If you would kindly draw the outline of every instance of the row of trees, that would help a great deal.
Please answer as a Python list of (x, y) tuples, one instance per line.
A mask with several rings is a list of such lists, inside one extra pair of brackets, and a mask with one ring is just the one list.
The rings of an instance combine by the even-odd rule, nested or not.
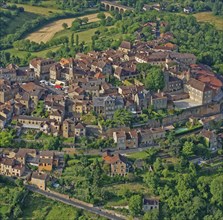
[(27, 39), (16, 41), (13, 43), (13, 47), (18, 50), (21, 51), (35, 52), (43, 50), (49, 48), (53, 46), (55, 46), (63, 44), (68, 44), (69, 40), (67, 36), (62, 36), (62, 37), (54, 39), (51, 40), (46, 43), (40, 42), (42, 43), (37, 43), (29, 40)]

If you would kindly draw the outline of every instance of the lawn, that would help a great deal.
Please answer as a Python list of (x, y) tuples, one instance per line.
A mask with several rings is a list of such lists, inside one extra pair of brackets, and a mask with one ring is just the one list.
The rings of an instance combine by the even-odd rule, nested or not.
[(130, 153), (126, 155), (127, 157), (134, 160), (141, 159), (146, 159), (148, 157), (148, 153), (146, 151), (145, 149), (145, 151), (141, 151), (133, 153)]
[(76, 33), (68, 29), (69, 30), (64, 30), (56, 33), (53, 38), (53, 39), (58, 38), (64, 36), (66, 36), (70, 38), (72, 34), (72, 33), (80, 35), (79, 36), (79, 40), (80, 42), (85, 41), (87, 43), (91, 42), (91, 38), (98, 29), (99, 28), (92, 28), (94, 29), (90, 29), (85, 31), (80, 32), (76, 32)]
[(196, 18), (198, 22), (208, 22), (214, 25), (215, 25), (215, 27), (219, 30), (223, 31), (223, 16), (216, 16), (211, 13), (213, 12), (202, 12), (200, 13), (194, 14), (194, 15)]
[(14, 48), (8, 49), (4, 51), (7, 52), (8, 52), (14, 55), (20, 57), (18, 58), (23, 58), (23, 59), (27, 57), (30, 52), (32, 56), (37, 57), (41, 57), (45, 58), (48, 56), (46, 56), (49, 51), (55, 52), (56, 51), (60, 48), (60, 46), (57, 46), (44, 50), (38, 52), (34, 52), (20, 51)]
[(62, 13), (63, 11), (59, 9), (51, 8), (42, 7), (38, 6), (34, 6), (26, 4), (15, 4), (19, 7), (23, 7), (26, 12), (28, 12), (32, 13), (46, 16), (51, 14), (54, 13)]

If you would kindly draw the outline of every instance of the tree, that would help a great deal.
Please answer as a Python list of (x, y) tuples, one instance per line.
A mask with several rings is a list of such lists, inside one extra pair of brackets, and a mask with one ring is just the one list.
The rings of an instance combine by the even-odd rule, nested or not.
[(223, 207), (223, 175), (216, 177), (211, 183), (210, 187), (210, 191), (212, 195), (211, 201), (214, 203), (218, 204), (222, 209)]
[(14, 138), (13, 131), (3, 130), (5, 131), (1, 131), (0, 134), (0, 147), (8, 147), (12, 146)]
[(88, 17), (84, 17), (82, 20), (82, 23), (87, 24), (89, 20)]
[(184, 144), (182, 151), (182, 153), (186, 156), (190, 156), (194, 154), (194, 146), (193, 142), (188, 142), (187, 140)]
[(80, 23), (75, 20), (72, 24), (71, 28), (74, 32), (75, 31), (79, 30), (81, 26)]
[(142, 210), (142, 199), (141, 195), (135, 195), (131, 197), (129, 201), (129, 209), (132, 216), (136, 216), (140, 214)]
[(101, 13), (98, 13), (97, 18), (102, 20), (106, 18), (105, 14), (103, 12), (99, 12)]
[(114, 114), (113, 119), (117, 124), (122, 125), (130, 126), (133, 118), (132, 113), (124, 109), (120, 109), (116, 110)]
[(62, 26), (65, 30), (66, 29), (68, 28), (68, 24), (67, 23), (63, 23)]
[(146, 79), (145, 77), (144, 82), (146, 89), (148, 89), (154, 91), (160, 90), (164, 88), (164, 76), (162, 70), (158, 67), (152, 67), (148, 69), (147, 68), (146, 75)]
[(47, 140), (44, 146), (44, 149), (49, 150), (60, 150), (62, 147), (62, 142), (60, 137), (51, 137), (47, 138)]
[(74, 33), (71, 34), (70, 47), (72, 48), (74, 45)]
[(159, 220), (159, 210), (158, 209), (155, 209), (151, 210), (145, 213), (143, 217), (143, 220)]
[(77, 33), (76, 38), (76, 44), (75, 42), (76, 46), (79, 46), (79, 35)]

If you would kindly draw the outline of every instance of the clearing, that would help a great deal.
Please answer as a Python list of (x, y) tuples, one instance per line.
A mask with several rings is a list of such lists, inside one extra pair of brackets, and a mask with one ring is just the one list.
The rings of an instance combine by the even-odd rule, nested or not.
[(25, 11), (25, 12), (29, 12), (32, 13), (46, 16), (51, 14), (54, 13), (61, 13), (65, 11), (62, 10), (53, 8), (49, 8), (38, 6), (34, 6), (26, 4), (16, 4), (17, 7), (23, 7)]
[[(86, 17), (90, 20), (87, 22), (95, 22), (99, 20), (97, 17), (98, 12), (94, 14), (92, 14), (84, 16), (74, 18), (62, 19), (59, 20), (51, 23), (45, 26), (29, 35), (27, 36), (29, 37), (25, 38), (35, 42), (40, 43), (41, 41), (45, 43), (53, 38), (54, 35), (58, 32), (63, 30), (62, 24), (65, 23), (69, 26), (67, 27), (71, 27), (73, 21), (78, 18), (82, 18)], [(110, 14), (105, 12), (106, 16)], [(65, 29), (64, 31), (66, 31)]]
[(202, 12), (200, 13), (194, 14), (194, 15), (196, 18), (198, 22), (208, 22), (215, 26), (216, 28), (217, 29), (223, 31), (223, 17), (219, 16), (216, 16), (211, 13), (213, 12)]
[(16, 50), (18, 49), (13, 48), (5, 50), (5, 52), (8, 52), (14, 55), (19, 57), (20, 58), (24, 59), (25, 58), (30, 54), (35, 57), (41, 57), (45, 58), (48, 56), (46, 56), (49, 51), (55, 52), (56, 51), (60, 48), (60, 46), (57, 46), (49, 48), (48, 49), (37, 52), (33, 52), (21, 51)]

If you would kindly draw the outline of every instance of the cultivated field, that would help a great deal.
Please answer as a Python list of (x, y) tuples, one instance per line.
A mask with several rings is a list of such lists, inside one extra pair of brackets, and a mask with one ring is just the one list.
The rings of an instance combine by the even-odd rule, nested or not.
[(219, 30), (223, 31), (223, 17), (218, 16), (214, 16), (211, 12), (202, 12), (200, 13), (194, 14), (194, 15), (196, 18), (198, 22), (208, 22), (214, 25), (215, 25), (215, 27)]
[[(41, 41), (45, 43), (46, 42), (52, 39), (54, 35), (58, 32), (63, 30), (62, 24), (65, 23), (69, 26), (67, 27), (71, 27), (72, 23), (76, 18), (69, 18), (67, 19), (61, 19), (57, 21), (51, 23), (43, 27), (37, 31), (32, 33), (33, 34), (28, 35), (27, 39), (28, 39), (35, 42), (40, 43)], [(98, 13), (94, 14), (79, 17), (77, 18), (81, 18), (88, 17), (89, 21), (90, 22), (94, 22), (100, 20), (97, 18), (97, 14)], [(106, 16), (110, 14), (108, 13), (106, 13)]]

